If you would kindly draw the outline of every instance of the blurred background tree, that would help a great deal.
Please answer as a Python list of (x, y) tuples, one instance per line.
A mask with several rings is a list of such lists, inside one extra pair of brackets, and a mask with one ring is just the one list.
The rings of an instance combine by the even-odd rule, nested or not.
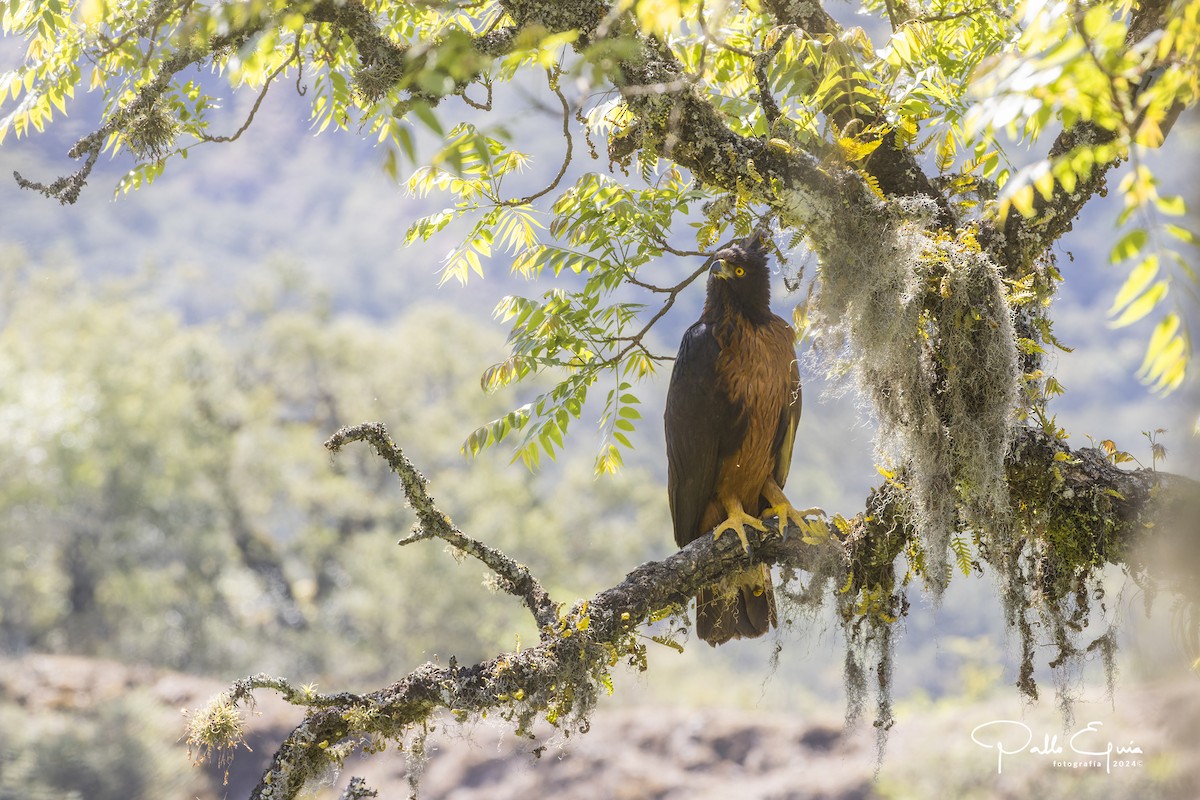
[[(349, 317), (331, 318), (318, 293), (284, 265), (229, 319), (190, 326), (152, 297), (146, 277), (90, 286), (73, 269), (42, 270), (34, 281), (27, 266), (10, 258), (6, 269), (0, 409), (13, 436), (3, 443), (5, 530), (1, 626), (4, 649), (80, 653), (204, 672), (279, 670), (378, 679), (451, 643), (460, 659), (475, 659), (537, 634), (518, 608), (489, 594), (478, 571), (461, 569), (436, 549), (394, 547), (413, 522), (391, 473), (366, 454), (331, 461), (320, 444), (345, 419), (389, 418), (465, 525), (496, 545), (521, 553), (561, 591), (592, 592), (657, 551), (637, 531), (660, 525), (657, 483), (633, 468), (611, 484), (592, 485), (591, 473), (574, 464), (549, 485), (535, 486), (520, 472), (495, 469), (496, 459), (464, 465), (454, 444), (466, 418), (502, 400), (479, 398), (475, 377), (498, 342), (494, 333), (446, 308), (426, 307), (386, 325)], [(605, 544), (588, 560), (577, 559), (576, 542), (559, 534), (575, 519), (591, 518), (587, 536)], [(564, 491), (579, 499), (562, 509), (550, 497)]]

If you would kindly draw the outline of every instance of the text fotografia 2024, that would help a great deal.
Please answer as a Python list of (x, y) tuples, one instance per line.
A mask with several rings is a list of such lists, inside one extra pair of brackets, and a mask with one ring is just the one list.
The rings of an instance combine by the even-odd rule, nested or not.
[(1143, 750), (1131, 740), (1127, 746), (1119, 746), (1110, 741), (1101, 741), (1097, 734), (1103, 723), (1094, 720), (1065, 738), (1065, 747), (1059, 743), (1059, 734), (1044, 734), (1041, 745), (1032, 745), (1034, 734), (1031, 728), (1024, 723), (1012, 720), (993, 720), (976, 726), (971, 733), (971, 739), (979, 746), (997, 751), (997, 773), (1003, 773), (1004, 756), (1023, 754), (1042, 756), (1060, 756), (1066, 753), (1092, 758), (1076, 759), (1055, 758), (1052, 765), (1056, 767), (1079, 768), (1096, 768), (1103, 766), (1108, 774), (1115, 767), (1141, 767)]

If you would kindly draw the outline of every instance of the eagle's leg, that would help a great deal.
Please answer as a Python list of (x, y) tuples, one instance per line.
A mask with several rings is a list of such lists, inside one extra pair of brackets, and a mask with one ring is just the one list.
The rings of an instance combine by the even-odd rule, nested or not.
[(719, 524), (714, 530), (714, 538), (718, 538), (727, 531), (736, 533), (746, 553), (750, 553), (750, 546), (744, 530), (744, 526), (749, 526), (763, 532), (768, 530), (762, 520), (746, 512), (737, 498), (721, 496), (719, 499), (728, 516), (726, 520)]
[(781, 536), (786, 536), (786, 529), (789, 522), (793, 523), (803, 531), (807, 529), (808, 523), (805, 517), (816, 516), (824, 516), (825, 512), (817, 506), (800, 510), (793, 507), (773, 477), (769, 477), (761, 490), (769, 505), (767, 516), (774, 515), (778, 517), (779, 523), (779, 532)]

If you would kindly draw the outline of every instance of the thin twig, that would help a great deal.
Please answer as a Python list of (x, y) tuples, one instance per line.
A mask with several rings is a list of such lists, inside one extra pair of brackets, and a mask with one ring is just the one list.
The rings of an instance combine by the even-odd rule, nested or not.
[[(629, 342), (617, 354), (610, 358), (602, 360), (597, 366), (618, 363), (635, 348), (647, 349), (642, 343), (643, 338), (674, 304), (679, 293), (710, 268), (707, 260), (704, 264), (683, 281), (667, 290), (668, 297), (661, 308), (657, 311), (640, 331), (630, 337), (620, 337), (614, 341), (624, 341)], [(655, 291), (663, 290), (629, 279), (636, 284)], [(666, 358), (651, 356), (655, 360), (666, 360)]]
[(463, 534), (437, 506), (426, 490), (427, 481), (391, 439), (382, 423), (366, 423), (339, 429), (324, 445), (334, 454), (349, 442), (366, 441), (385, 460), (400, 480), (410, 504), (417, 515), (419, 528), (414, 534), (400, 541), (401, 545), (431, 538), (439, 538), (484, 563), (501, 579), (502, 588), (523, 600), (540, 628), (544, 631), (557, 623), (557, 607), (541, 584), (526, 568), (503, 553)]
[(286, 703), (312, 708), (321, 708), (342, 705), (363, 704), (363, 697), (349, 692), (341, 692), (329, 694), (318, 693), (311, 687), (296, 687), (287, 679), (261, 674), (236, 680), (230, 687), (229, 696), (231, 701), (238, 702), (251, 699), (254, 689), (269, 689), (275, 691)]
[[(667, 312), (674, 304), (678, 295), (708, 269), (713, 254), (701, 252), (690, 253), (677, 251), (664, 245), (664, 249), (680, 255), (702, 255), (707, 259), (701, 266), (681, 282), (669, 288), (657, 287), (640, 281), (630, 276), (626, 278), (629, 282), (653, 292), (667, 294), (668, 296), (662, 307), (655, 313), (641, 330), (629, 337), (617, 337), (614, 341), (629, 342), (617, 354), (610, 358), (602, 360), (597, 366), (602, 366), (613, 363), (618, 363), (635, 348), (641, 348), (652, 360), (673, 360), (669, 357), (651, 355), (642, 341), (651, 329)], [(716, 248), (715, 253), (729, 246), (732, 242), (725, 242)]]
[(769, 80), (769, 67), (772, 61), (787, 40), (790, 30), (778, 37), (770, 47), (762, 52), (753, 59), (754, 72), (758, 89), (758, 95), (759, 103), (770, 126), (782, 115), (782, 111), (771, 91)]
[(684, 257), (702, 257), (707, 258), (711, 256), (710, 252), (695, 250), (681, 250), (673, 247), (665, 242), (661, 241), (657, 244), (659, 248), (674, 255)]
[(526, 205), (554, 190), (559, 184), (564, 176), (573, 157), (573, 139), (570, 132), (570, 106), (559, 86), (557, 73), (551, 70), (547, 70), (548, 85), (558, 98), (562, 106), (563, 116), (562, 132), (566, 142), (566, 151), (563, 161), (557, 174), (549, 185), (536, 193), (521, 198), (499, 202), (500, 206), (515, 206)]
[(710, 28), (707, 19), (704, 14), (704, 7), (702, 3), (698, 11), (698, 20), (700, 23), (703, 34), (704, 45), (713, 44), (720, 48), (744, 57), (750, 59), (754, 59), (754, 54), (744, 49), (730, 44), (721, 37), (713, 33)]
[(928, 16), (918, 16), (904, 22), (901, 26), (914, 22), (933, 23), (947, 22), (970, 17), (989, 10), (996, 10), (993, 4), (985, 3), (977, 7), (962, 10), (958, 12)]
[(466, 85), (458, 95), (469, 106), (478, 110), (487, 111), (492, 111), (493, 95), (493, 85), (491, 80), (485, 77), (483, 80), (487, 95), (487, 99), (482, 102), (476, 101), (469, 97), (466, 92)]
[(289, 66), (296, 60), (298, 51), (293, 51), (292, 55), (267, 76), (262, 89), (243, 124), (235, 133), (229, 136), (210, 136), (206, 134), (200, 134), (199, 139), (204, 142), (221, 143), (227, 143), (235, 141), (250, 127), (274, 80)]

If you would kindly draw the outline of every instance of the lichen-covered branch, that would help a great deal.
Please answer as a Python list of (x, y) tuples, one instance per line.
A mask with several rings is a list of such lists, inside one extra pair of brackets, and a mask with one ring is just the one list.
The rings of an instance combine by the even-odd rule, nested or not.
[[(1200, 514), (1200, 483), (1189, 478), (1151, 469), (1121, 470), (1101, 448), (1070, 449), (1065, 443), (1032, 428), (1020, 428), (1009, 461), (1008, 482), (1018, 513), (1028, 521), (1027, 529), (1036, 532), (1053, 545), (1049, 555), (1057, 563), (1044, 572), (1045, 582), (1040, 588), (1047, 597), (1060, 598), (1073, 589), (1071, 578), (1084, 570), (1110, 564), (1125, 565), (1131, 572), (1177, 584), (1180, 574), (1195, 574), (1200, 564), (1200, 540), (1192, 534)], [(1175, 552), (1173, 564), (1152, 554)]]
[[(884, 194), (889, 197), (927, 197), (937, 204), (937, 225), (952, 229), (958, 220), (943, 192), (936, 188), (918, 161), (912, 150), (899, 142), (894, 131), (889, 131), (863, 168), (875, 178)], [(817, 0), (769, 0), (764, 5), (781, 25), (791, 25), (811, 36), (841, 36), (844, 30)], [(847, 129), (852, 125), (852, 112), (845, 109), (830, 109), (827, 113), (833, 114), (840, 128)], [(875, 118), (864, 122), (878, 122)]]
[[(537, 716), (547, 717), (567, 731), (584, 729), (613, 667), (622, 661), (645, 664), (645, 645), (639, 630), (661, 610), (682, 607), (700, 586), (751, 561), (731, 536), (720, 540), (705, 538), (666, 559), (637, 567), (620, 584), (579, 603), (552, 628), (552, 635), (536, 646), (469, 666), (425, 664), (391, 686), (333, 704), (313, 702), (310, 716), (284, 741), (252, 798), (294, 798), (309, 779), (318, 776), (355, 749), (371, 747), (388, 740), (400, 742), (442, 710), (460, 719), (488, 712), (510, 718), (523, 733)], [(786, 541), (753, 540), (759, 558), (811, 565), (837, 551), (833, 540), (822, 546), (809, 545), (796, 536)], [(290, 700), (304, 693), (277, 679), (249, 679), (238, 687), (265, 686), (283, 692)]]
[(362, 440), (369, 443), (400, 479), (406, 496), (418, 519), (417, 532), (399, 543), (403, 545), (431, 538), (439, 538), (481, 561), (498, 576), (502, 588), (523, 600), (539, 627), (545, 629), (553, 625), (557, 618), (557, 607), (546, 591), (525, 566), (514, 561), (503, 553), (463, 534), (437, 506), (426, 490), (427, 481), (394, 443), (381, 423), (368, 423), (339, 429), (324, 445), (334, 454), (348, 443)]
[[(502, 654), (474, 665), (426, 663), (391, 685), (365, 694), (319, 694), (279, 678), (257, 676), (240, 680), (206, 710), (191, 715), (188, 742), (202, 752), (237, 746), (242, 737), (236, 707), (249, 701), (253, 690), (266, 688), (311, 711), (281, 745), (252, 798), (295, 798), (307, 784), (359, 748), (372, 753), (392, 741), (402, 749), (415, 746), (440, 711), (460, 721), (483, 714), (505, 717), (524, 735), (535, 718), (543, 717), (567, 733), (587, 731), (589, 715), (611, 682), (611, 671), (620, 663), (646, 668), (647, 625), (685, 607), (698, 588), (756, 561), (780, 565), (787, 575), (806, 572), (809, 585), (834, 590), (847, 625), (871, 621), (884, 631), (904, 605), (896, 596), (895, 568), (912, 540), (902, 491), (893, 483), (873, 492), (863, 512), (853, 519), (803, 531), (790, 526), (784, 538), (746, 528), (752, 551), (744, 552), (734, 537), (702, 537), (669, 557), (636, 567), (619, 584), (581, 601), (553, 621), (536, 647)], [(1150, 470), (1123, 471), (1094, 450), (1073, 450), (1037, 430), (1021, 429), (1009, 461), (1009, 475), (1022, 500), (1014, 514), (1041, 517), (1044, 525), (1027, 529), (1066, 544), (1096, 563), (1119, 563), (1143, 571), (1144, 563), (1131, 564), (1141, 544), (1166, 532), (1153, 524), (1162, 515), (1200, 512), (1200, 484)], [(390, 440), (381, 424), (366, 424), (340, 430), (328, 443), (334, 451), (353, 441), (367, 441), (400, 477), (424, 528), (442, 531), (447, 524), (426, 493), (424, 480)], [(486, 563), (509, 581), (515, 577), (511, 559), (489, 555)], [(890, 668), (890, 654), (885, 652), (875, 670), (884, 678)], [(881, 698), (881, 719), (891, 713)]]
[[(212, 38), (206, 45), (182, 47), (176, 51), (161, 64), (156, 75), (136, 92), (133, 99), (115, 112), (96, 130), (79, 139), (67, 154), (72, 159), (84, 158), (84, 164), (74, 173), (59, 178), (47, 185), (27, 179), (18, 172), (14, 172), (15, 181), (23, 188), (33, 190), (67, 205), (76, 202), (109, 136), (131, 133), (137, 120), (154, 114), (156, 106), (169, 87), (175, 75), (187, 68), (203, 63), (215, 53), (240, 47), (267, 24), (270, 18), (259, 16), (236, 29)], [(147, 149), (151, 153), (157, 149), (152, 143)]]

